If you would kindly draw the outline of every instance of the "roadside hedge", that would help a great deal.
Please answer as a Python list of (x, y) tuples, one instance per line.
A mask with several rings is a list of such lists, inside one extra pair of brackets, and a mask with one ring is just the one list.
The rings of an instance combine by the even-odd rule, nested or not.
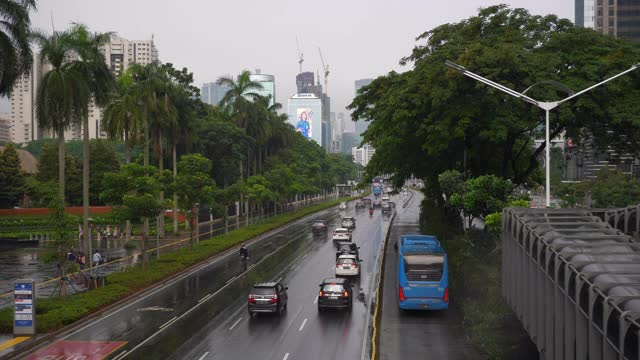
[[(342, 202), (356, 199), (359, 197), (349, 197), (335, 200), (301, 209), (295, 212), (283, 214), (273, 217), (262, 223), (242, 228), (202, 241), (198, 244), (180, 249), (167, 254), (163, 254), (161, 258), (149, 261), (145, 271), (139, 264), (119, 272), (108, 275), (108, 285), (94, 290), (68, 296), (37, 299), (36, 316), (37, 331), (41, 333), (53, 331), (79, 320), (104, 307), (161, 281), (192, 265), (205, 260), (229, 248), (284, 225), (312, 213), (335, 206)], [(9, 307), (0, 310), (0, 333), (11, 333), (13, 329), (13, 308)]]

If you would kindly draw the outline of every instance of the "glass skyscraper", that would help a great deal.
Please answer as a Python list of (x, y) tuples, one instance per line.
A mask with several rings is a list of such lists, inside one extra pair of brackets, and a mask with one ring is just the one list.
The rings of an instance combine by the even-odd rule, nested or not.
[(203, 84), (200, 97), (203, 102), (212, 105), (218, 106), (225, 95), (230, 88), (229, 87), (220, 85), (215, 82), (212, 82)]

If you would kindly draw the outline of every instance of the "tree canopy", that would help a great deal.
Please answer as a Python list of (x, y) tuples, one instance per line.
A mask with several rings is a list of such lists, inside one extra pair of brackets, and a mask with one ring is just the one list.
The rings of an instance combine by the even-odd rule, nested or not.
[[(445, 65), (446, 60), (452, 61), (475, 73), (518, 91), (534, 86), (526, 95), (544, 101), (558, 100), (568, 95), (543, 81), (550, 80), (559, 81), (575, 91), (581, 90), (621, 71), (638, 62), (638, 48), (623, 40), (599, 34), (592, 30), (574, 26), (569, 20), (550, 15), (544, 16), (531, 15), (527, 10), (498, 5), (481, 9), (477, 15), (457, 23), (441, 25), (419, 36), (419, 42), (410, 55), (401, 60), (401, 64), (413, 66), (410, 70), (403, 73), (390, 72), (362, 88), (350, 106), (353, 118), (371, 122), (362, 139), (377, 149), (367, 169), (369, 176), (381, 173), (393, 173), (403, 178), (412, 175), (427, 179), (427, 186), (437, 184), (437, 175), (448, 169), (456, 169), (471, 176), (490, 174), (512, 179), (515, 184), (535, 182), (539, 166), (537, 157), (544, 149), (544, 144), (534, 148), (532, 138), (544, 124), (544, 111), (462, 75)], [(552, 137), (564, 132), (578, 141), (585, 133), (593, 134), (598, 146), (637, 153), (640, 148), (640, 101), (640, 75), (632, 73), (583, 95), (553, 111), (550, 130)]]

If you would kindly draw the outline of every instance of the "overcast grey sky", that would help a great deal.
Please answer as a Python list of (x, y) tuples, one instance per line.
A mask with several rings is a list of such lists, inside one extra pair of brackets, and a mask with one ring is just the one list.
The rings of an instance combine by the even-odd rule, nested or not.
[(259, 69), (276, 77), (276, 100), (286, 106), (288, 97), (295, 92), (295, 76), (298, 72), (296, 41), (298, 35), (305, 58), (303, 71), (322, 71), (317, 47), (322, 47), (323, 56), (330, 67), (329, 94), (332, 98), (332, 111), (341, 112), (351, 101), (354, 95), (354, 80), (379, 76), (391, 70), (404, 71), (398, 64), (400, 58), (410, 53), (416, 36), (443, 23), (456, 22), (476, 14), (478, 8), (501, 3), (527, 8), (534, 14), (554, 14), (573, 20), (574, 0), (513, 0), (509, 1), (473, 0), (321, 0), (311, 1), (289, 0), (186, 0), (178, 1), (156, 0), (40, 0), (32, 20), (34, 27), (51, 31), (51, 13), (56, 30), (65, 28), (72, 22), (84, 23), (94, 31), (113, 31), (128, 39), (146, 39), (154, 35), (161, 62), (170, 62), (179, 67), (185, 66), (194, 73), (197, 85), (215, 80), (221, 75), (238, 73), (243, 69)]

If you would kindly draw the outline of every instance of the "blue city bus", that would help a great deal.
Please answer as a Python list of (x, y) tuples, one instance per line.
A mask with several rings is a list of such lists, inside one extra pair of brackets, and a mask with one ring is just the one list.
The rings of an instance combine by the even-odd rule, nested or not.
[(416, 310), (441, 310), (448, 309), (449, 301), (448, 276), (448, 259), (446, 253), (435, 236), (427, 235), (402, 235), (399, 239), (397, 272), (399, 309)]

